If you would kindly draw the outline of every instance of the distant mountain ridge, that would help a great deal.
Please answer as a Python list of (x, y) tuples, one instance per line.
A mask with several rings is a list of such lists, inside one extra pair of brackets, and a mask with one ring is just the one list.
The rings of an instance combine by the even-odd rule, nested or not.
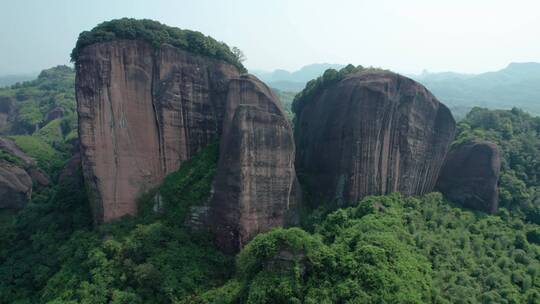
[(29, 81), (34, 79), (37, 77), (37, 73), (31, 73), (27, 74), (20, 74), (4, 75), (0, 75), (0, 87), (6, 87), (15, 84), (15, 83)]
[(505, 68), (498, 71), (475, 74), (463, 74), (450, 72), (438, 73), (431, 73), (425, 72), (419, 75), (411, 77), (424, 85), (445, 104), (450, 107), (456, 116), (461, 117), (473, 107), (478, 106), (490, 108), (509, 109), (515, 107), (520, 108), (535, 115), (540, 115), (540, 63), (531, 62), (511, 63)]
[(266, 83), (271, 87), (284, 91), (290, 91), (297, 92), (302, 90), (307, 82), (321, 75), (326, 70), (331, 68), (336, 69), (340, 69), (345, 66), (341, 64), (320, 63), (316, 63), (304, 66), (297, 71), (291, 72), (281, 69), (277, 69), (273, 71), (255, 70), (250, 71)]

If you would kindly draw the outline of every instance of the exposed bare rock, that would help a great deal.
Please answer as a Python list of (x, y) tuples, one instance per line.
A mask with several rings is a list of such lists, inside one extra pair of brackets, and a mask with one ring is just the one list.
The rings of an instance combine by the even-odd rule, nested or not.
[(25, 170), (13, 164), (4, 161), (0, 161), (0, 208), (13, 209), (20, 209), (24, 208), (30, 199), (32, 191), (32, 179)]
[(296, 136), (297, 153), (296, 158), (297, 170), (304, 178), (308, 192), (326, 200), (334, 200), (338, 205), (356, 201), (367, 195), (400, 192), (406, 195), (415, 195), (431, 191), (434, 187), (450, 143), (455, 134), (455, 122), (448, 108), (442, 104), (424, 87), (411, 79), (391, 72), (370, 70), (350, 74), (342, 80), (328, 86), (310, 99), (297, 115)]
[(182, 162), (188, 159), (220, 134), (225, 104), (228, 79), (238, 75), (236, 68), (221, 61), (195, 55), (167, 45), (157, 49), (142, 41), (117, 40), (88, 46), (82, 50), (77, 61), (76, 91), (78, 106), (82, 164), (85, 180), (89, 188), (96, 221), (109, 221), (127, 214), (136, 214), (136, 199), (139, 194), (159, 184), (167, 173), (177, 170)]
[(36, 166), (36, 164), (35, 160), (22, 151), (15, 143), (15, 142), (9, 139), (4, 137), (0, 137), (0, 150), (8, 153), (16, 157), (21, 160), (24, 164), (25, 167), (31, 167)]
[(17, 164), (28, 173), (32, 180), (37, 186), (42, 187), (49, 186), (50, 182), (48, 175), (44, 171), (37, 167), (36, 161), (25, 153), (17, 146), (15, 142), (9, 139), (4, 137), (0, 137), (0, 151), (4, 151), (22, 161), (22, 164)]
[(448, 153), (446, 161), (437, 183), (437, 188), (449, 199), (466, 207), (494, 214), (497, 210), (498, 204), (498, 193), (497, 186), (501, 164), (500, 151), (495, 143), (484, 141), (466, 142), (455, 147)]
[(58, 106), (54, 108), (46, 114), (45, 124), (53, 120), (58, 119), (63, 117), (65, 113), (65, 111), (62, 107)]
[(33, 182), (38, 186), (41, 187), (45, 187), (49, 185), (50, 181), (48, 175), (42, 170), (36, 167), (31, 167), (26, 170), (31, 177)]
[(258, 233), (267, 231), (274, 227), (283, 226), (295, 221), (295, 210), (300, 199), (300, 195), (294, 167), (295, 148), (291, 128), (280, 106), (278, 100), (269, 89), (255, 77), (246, 75), (232, 80), (229, 85), (227, 100), (227, 106), (220, 145), (220, 156), (215, 181), (215, 191), (211, 205), (211, 215), (218, 244), (224, 251), (235, 252)]
[(75, 186), (82, 186), (82, 181), (79, 180), (80, 173), (81, 167), (81, 157), (80, 153), (77, 153), (71, 157), (66, 164), (60, 173), (58, 179), (58, 183), (61, 184), (65, 183), (69, 181), (75, 181)]

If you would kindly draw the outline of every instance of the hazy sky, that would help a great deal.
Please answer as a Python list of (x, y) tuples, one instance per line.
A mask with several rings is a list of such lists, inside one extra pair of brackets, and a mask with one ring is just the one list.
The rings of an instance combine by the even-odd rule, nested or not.
[(220, 1), (198, 0), (190, 1), (156, 0), (152, 1), (126, 0), (0, 0), (0, 75), (33, 72), (56, 65), (69, 63), (69, 54), (74, 45), (79, 32), (90, 29), (100, 22), (120, 17), (151, 18), (172, 26), (197, 30), (243, 50), (247, 58), (245, 65), (250, 69), (272, 70), (278, 68), (293, 70), (310, 63), (350, 63), (387, 68), (404, 73), (417, 73), (424, 69), (435, 71), (483, 72), (502, 68), (510, 62), (540, 61), (540, 0), (514, 0), (446, 0), (369, 1), (311, 0), (226, 0)]

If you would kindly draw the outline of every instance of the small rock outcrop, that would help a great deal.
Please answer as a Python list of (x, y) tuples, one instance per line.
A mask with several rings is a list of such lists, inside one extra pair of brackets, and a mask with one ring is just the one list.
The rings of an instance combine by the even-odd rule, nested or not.
[(294, 166), (295, 148), (292, 130), (281, 107), (277, 98), (268, 87), (252, 76), (246, 75), (230, 80), (227, 98), (227, 107), (223, 124), (223, 132), (220, 144), (220, 156), (214, 186), (214, 195), (211, 205), (212, 222), (219, 246), (226, 251), (235, 252), (259, 233), (295, 222), (296, 210), (300, 200), (300, 194)]
[(74, 186), (82, 187), (83, 182), (79, 179), (81, 167), (81, 157), (80, 153), (77, 153), (71, 157), (67, 162), (60, 172), (58, 179), (58, 183), (61, 184), (68, 182), (74, 182)]
[(0, 151), (3, 151), (21, 160), (24, 166), (27, 167), (32, 167), (36, 165), (36, 164), (35, 160), (22, 151), (16, 144), (14, 141), (7, 138), (3, 137), (0, 136)]
[(367, 195), (399, 192), (405, 195), (416, 195), (431, 191), (434, 187), (446, 154), (455, 132), (455, 122), (448, 108), (439, 102), (425, 87), (406, 77), (387, 71), (365, 70), (347, 75), (343, 79), (328, 85), (314, 94), (296, 114), (296, 168), (310, 193), (327, 201), (331, 200), (340, 205), (356, 201)]
[(499, 150), (497, 145), (491, 142), (483, 141), (477, 141), (473, 142), (466, 142), (456, 146), (451, 149), (447, 156), (445, 164), (437, 182), (437, 189), (442, 192), (445, 197), (466, 207), (492, 214), (497, 212), (498, 205), (498, 193), (497, 186), (501, 164), (501, 159)]
[(32, 179), (24, 169), (5, 161), (0, 160), (0, 209), (21, 209), (25, 207), (30, 199), (32, 191)]
[(36, 186), (41, 187), (49, 186), (50, 182), (48, 175), (38, 167), (36, 161), (31, 157), (25, 153), (17, 146), (15, 142), (9, 139), (4, 137), (0, 137), (0, 150), (9, 155), (20, 161), (17, 165), (26, 171), (29, 175)]
[(77, 60), (76, 92), (78, 107), (82, 165), (86, 183), (89, 188), (96, 222), (106, 222), (124, 215), (137, 213), (136, 199), (142, 193), (158, 185), (167, 174), (178, 169), (182, 162), (188, 159), (217, 137), (221, 130), (228, 80), (239, 75), (235, 67), (222, 61), (192, 54), (168, 45), (156, 49), (144, 41), (126, 40), (117, 40), (109, 42), (93, 44), (82, 49)]
[(61, 118), (65, 115), (65, 111), (63, 107), (58, 106), (54, 108), (47, 113), (45, 119), (45, 124), (53, 120)]

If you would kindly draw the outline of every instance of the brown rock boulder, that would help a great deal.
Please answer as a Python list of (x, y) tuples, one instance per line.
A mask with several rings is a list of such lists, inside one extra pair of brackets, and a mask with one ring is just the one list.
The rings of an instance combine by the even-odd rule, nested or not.
[(439, 102), (425, 87), (406, 77), (387, 71), (374, 71), (370, 70), (350, 74), (343, 79), (324, 88), (309, 100), (296, 115), (296, 167), (310, 193), (325, 200), (333, 200), (339, 205), (356, 201), (367, 195), (400, 192), (406, 195), (416, 195), (431, 191), (434, 187), (446, 154), (455, 132), (455, 122), (448, 108)]
[(30, 199), (32, 191), (32, 179), (25, 170), (13, 164), (4, 161), (0, 161), (0, 209), (20, 209), (24, 208)]
[(50, 182), (49, 178), (46, 173), (42, 170), (36, 167), (31, 167), (26, 170), (31, 177), (33, 182), (38, 186), (41, 187), (45, 187), (50, 185)]
[(226, 251), (231, 252), (237, 251), (257, 234), (278, 226), (284, 226), (295, 221), (296, 209), (300, 199), (300, 194), (294, 167), (295, 147), (291, 128), (277, 98), (268, 87), (254, 77), (245, 75), (231, 80), (227, 97), (227, 108), (223, 125), (223, 133), (220, 144), (220, 156), (214, 186), (214, 194), (211, 204), (212, 222), (219, 246)]
[(96, 221), (109, 221), (127, 214), (136, 214), (136, 198), (143, 192), (159, 184), (165, 175), (178, 169), (181, 163), (189, 158), (213, 140), (220, 132), (225, 104), (227, 84), (229, 79), (238, 75), (237, 69), (233, 66), (218, 60), (195, 55), (167, 45), (157, 49), (142, 41), (118, 40), (110, 42), (93, 44), (82, 49), (76, 64), (76, 91), (78, 107), (82, 165), (86, 183), (89, 188)]
[(74, 180), (78, 186), (82, 186), (82, 181), (78, 181), (79, 177), (81, 168), (81, 156), (79, 152), (70, 158), (64, 167), (61, 171), (58, 178), (58, 183), (61, 184), (65, 183), (71, 180)]
[(65, 112), (64, 108), (58, 106), (50, 110), (46, 115), (45, 124), (53, 120), (61, 118), (64, 116)]
[(22, 161), (25, 167), (32, 167), (36, 166), (36, 164), (35, 160), (22, 151), (15, 143), (14, 141), (4, 137), (0, 137), (0, 151), (3, 151), (14, 156)]
[(447, 156), (445, 164), (437, 182), (437, 189), (443, 193), (448, 199), (469, 208), (493, 214), (497, 211), (498, 203), (498, 193), (497, 186), (501, 164), (501, 159), (499, 150), (497, 145), (491, 142), (483, 141), (476, 142), (466, 142), (451, 149)]
[(17, 146), (15, 142), (9, 139), (4, 137), (0, 137), (0, 150), (12, 156), (13, 156), (21, 162), (16, 164), (26, 170), (27, 174), (28, 173), (35, 185), (42, 187), (49, 186), (50, 182), (48, 175), (43, 171), (37, 167), (36, 161), (31, 157), (25, 153)]

